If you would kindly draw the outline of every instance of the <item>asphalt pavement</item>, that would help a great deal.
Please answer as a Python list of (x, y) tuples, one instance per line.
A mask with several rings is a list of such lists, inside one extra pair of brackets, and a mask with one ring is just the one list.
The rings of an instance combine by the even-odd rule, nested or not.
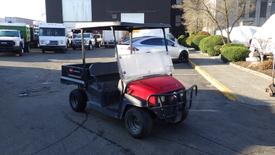
[[(188, 64), (175, 64), (174, 76), (180, 80), (187, 87), (197, 83), (199, 90), (199, 94), (195, 99), (191, 110), (187, 119), (184, 123), (177, 125), (170, 125), (160, 122), (155, 122), (152, 133), (149, 137), (140, 140), (132, 138), (125, 129), (123, 121), (114, 119), (94, 111), (88, 106), (85, 113), (76, 113), (71, 110), (68, 101), (68, 96), (71, 90), (76, 87), (59, 84), (60, 70), (62, 64), (81, 63), (81, 51), (69, 51), (65, 54), (59, 53), (51, 53), (43, 54), (38, 51), (34, 51), (21, 57), (16, 57), (4, 54), (0, 56), (0, 150), (1, 154), (103, 154), (223, 154), (233, 155), (238, 154), (275, 154), (275, 108), (271, 106), (256, 106), (237, 101), (230, 101), (220, 92), (201, 76)], [(108, 61), (113, 59), (114, 53), (112, 49), (99, 49), (87, 52), (87, 62), (92, 61)]]

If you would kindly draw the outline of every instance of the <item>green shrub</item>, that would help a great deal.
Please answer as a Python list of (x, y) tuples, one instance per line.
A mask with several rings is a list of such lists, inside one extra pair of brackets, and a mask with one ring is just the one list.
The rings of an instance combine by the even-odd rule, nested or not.
[(230, 44), (226, 44), (221, 47), (222, 48), (233, 47), (231, 46), (236, 47), (247, 47), (243, 44), (231, 43)]
[(186, 44), (190, 47), (192, 47), (192, 43), (193, 39), (196, 35), (192, 34), (186, 39)]
[(221, 53), (221, 48), (224, 46), (220, 45), (216, 45), (214, 48), (215, 53)]
[(205, 37), (207, 38), (204, 38), (200, 41), (199, 46), (199, 48), (203, 53), (207, 53), (207, 51), (204, 45), (205, 45), (209, 38), (210, 37)]
[(206, 53), (207, 52), (209, 56), (218, 56), (220, 54), (220, 50), (216, 50), (214, 49), (216, 45), (223, 45), (223, 40), (222, 36), (216, 35), (212, 36), (210, 36), (201, 40), (201, 42), (199, 46), (202, 51)]
[(184, 46), (187, 46), (186, 41), (186, 36), (184, 35), (180, 35), (178, 38), (178, 43)]
[(201, 31), (196, 34), (198, 35), (203, 35), (210, 36), (211, 34), (207, 32), (203, 31)]
[(222, 61), (226, 62), (230, 62), (243, 61), (248, 57), (250, 51), (249, 50), (247, 47), (237, 46), (228, 46), (226, 47), (222, 47), (221, 50), (221, 57)]
[(191, 46), (192, 44), (192, 48), (193, 47), (198, 50), (199, 50), (199, 45), (201, 40), (209, 36), (207, 35), (197, 35), (193, 38), (192, 42)]

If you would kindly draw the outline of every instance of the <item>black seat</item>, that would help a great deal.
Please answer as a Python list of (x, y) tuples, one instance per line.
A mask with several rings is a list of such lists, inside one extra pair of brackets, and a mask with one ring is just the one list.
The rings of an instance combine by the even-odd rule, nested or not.
[(99, 78), (104, 78), (105, 76), (105, 78), (109, 76), (112, 76), (113, 79), (117, 79), (117, 76), (119, 76), (118, 65), (117, 67), (117, 62), (108, 62), (104, 63), (95, 63), (90, 65), (89, 70), (90, 76), (97, 77), (99, 81), (100, 80), (104, 80), (105, 79), (101, 79)]

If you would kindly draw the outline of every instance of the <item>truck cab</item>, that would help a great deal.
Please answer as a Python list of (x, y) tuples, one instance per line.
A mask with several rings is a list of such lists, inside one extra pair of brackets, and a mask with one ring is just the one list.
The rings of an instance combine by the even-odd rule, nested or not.
[(13, 52), (17, 54), (19, 54), (21, 57), (24, 52), (24, 41), (21, 36), (20, 31), (16, 30), (14, 30), (0, 29), (0, 52)]
[[(89, 50), (93, 49), (93, 48), (95, 45), (95, 39), (92, 33), (84, 33), (83, 36), (84, 40), (83, 38), (84, 42), (84, 47)], [(78, 48), (81, 48), (82, 46), (82, 42), (81, 35), (79, 32), (78, 34), (74, 34), (71, 41), (71, 45), (74, 50)]]
[(62, 24), (40, 24), (39, 27), (39, 43), (38, 45), (39, 47), (42, 51), (42, 53), (45, 53), (45, 51), (62, 51), (62, 52), (66, 51), (67, 47), (66, 46), (66, 41), (65, 26)]

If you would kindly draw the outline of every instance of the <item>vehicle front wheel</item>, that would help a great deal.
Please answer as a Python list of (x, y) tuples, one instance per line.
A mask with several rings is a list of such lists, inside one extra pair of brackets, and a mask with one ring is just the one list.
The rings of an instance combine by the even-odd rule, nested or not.
[(189, 60), (189, 55), (187, 51), (182, 51), (179, 56), (178, 61), (178, 62), (183, 63), (187, 63)]
[(18, 50), (18, 55), (21, 56), (22, 56), (24, 52), (24, 49), (21, 45), (19, 52)]
[(141, 109), (135, 108), (131, 108), (133, 109), (130, 109), (126, 112), (124, 120), (125, 122), (125, 126), (129, 133), (135, 138), (142, 138), (149, 134), (151, 131), (153, 126), (153, 122), (152, 118), (148, 112)]
[(87, 103), (87, 97), (84, 91), (80, 89), (77, 89), (73, 90), (70, 94), (69, 100), (71, 108), (76, 112), (83, 112), (85, 110)]

